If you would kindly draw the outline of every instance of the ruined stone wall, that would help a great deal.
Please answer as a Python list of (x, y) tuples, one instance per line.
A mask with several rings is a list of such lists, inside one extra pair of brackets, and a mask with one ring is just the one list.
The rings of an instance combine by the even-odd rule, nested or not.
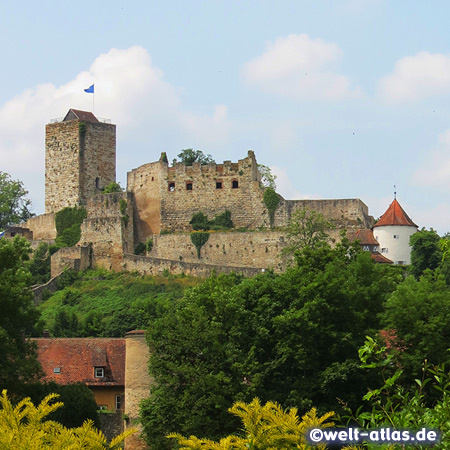
[(187, 262), (231, 266), (261, 268), (273, 268), (277, 270), (282, 270), (284, 266), (280, 255), (285, 243), (284, 233), (277, 231), (266, 231), (264, 232), (210, 232), (208, 240), (200, 250), (201, 260), (197, 255), (197, 251), (191, 240), (189, 233), (181, 233), (153, 236), (153, 250), (147, 255), (153, 257)]
[(229, 273), (234, 272), (249, 277), (253, 276), (264, 271), (264, 268), (257, 268), (229, 265), (223, 265), (207, 264), (199, 260), (196, 262), (189, 262), (150, 257), (139, 255), (125, 254), (123, 260), (123, 270), (136, 271), (144, 275), (163, 275), (167, 271), (173, 274), (181, 274), (190, 275), (196, 277), (209, 277), (213, 272), (218, 273)]
[(103, 123), (86, 122), (77, 120), (46, 124), (46, 138), (45, 195), (45, 209), (46, 213), (56, 212), (67, 206), (73, 206), (86, 203), (89, 197), (99, 192), (101, 188), (115, 180), (115, 160), (116, 130), (115, 125)]
[(60, 249), (51, 256), (51, 278), (55, 277), (66, 269), (81, 271), (87, 269), (91, 264), (91, 259), (90, 246), (85, 246), (65, 247)]
[(99, 194), (89, 199), (87, 206), (87, 219), (84, 220), (81, 227), (81, 237), (80, 241), (81, 245), (92, 244), (92, 262), (93, 266), (99, 266), (118, 271), (122, 270), (122, 261), (124, 252), (134, 252), (133, 213), (133, 197), (132, 193), (124, 193)]
[(159, 234), (161, 227), (161, 191), (166, 184), (166, 180), (164, 175), (167, 170), (167, 164), (161, 160), (156, 162), (143, 165), (127, 173), (127, 190), (133, 192), (135, 204), (135, 225), (138, 241), (144, 242), (147, 236), (154, 234)]
[(355, 228), (370, 228), (373, 224), (373, 217), (369, 216), (368, 212), (368, 208), (360, 199), (341, 199), (319, 200), (286, 200), (282, 199), (275, 213), (275, 227), (283, 227), (287, 226), (293, 213), (299, 209), (310, 209), (322, 214), (327, 219), (333, 221), (338, 228), (344, 228), (348, 229)]
[(144, 223), (138, 238), (143, 241), (150, 233), (157, 234), (162, 230), (191, 230), (189, 223), (194, 213), (203, 212), (211, 219), (227, 210), (231, 211), (232, 220), (236, 228), (247, 227), (253, 229), (268, 223), (267, 211), (263, 203), (263, 190), (260, 186), (260, 175), (254, 153), (250, 150), (247, 157), (235, 163), (226, 160), (223, 164), (215, 164), (202, 165), (196, 162), (190, 168), (179, 162), (173, 168), (161, 160), (159, 162), (145, 165), (129, 173), (127, 189), (135, 193), (135, 199), (140, 220)]
[(30, 229), (33, 233), (33, 240), (41, 240), (56, 239), (55, 213), (50, 213), (37, 216), (29, 219), (20, 225)]

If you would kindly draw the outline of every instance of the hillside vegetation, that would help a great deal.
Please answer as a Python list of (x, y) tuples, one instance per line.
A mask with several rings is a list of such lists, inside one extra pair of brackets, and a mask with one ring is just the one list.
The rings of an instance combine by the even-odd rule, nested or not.
[(189, 277), (161, 277), (145, 276), (135, 273), (124, 272), (118, 273), (102, 270), (90, 270), (76, 276), (68, 276), (65, 282), (66, 286), (49, 297), (40, 305), (41, 317), (41, 329), (47, 329), (53, 337), (122, 337), (128, 331), (135, 329), (145, 329), (152, 318), (159, 317), (164, 309), (174, 300), (182, 297), (186, 288), (199, 284), (200, 280)]

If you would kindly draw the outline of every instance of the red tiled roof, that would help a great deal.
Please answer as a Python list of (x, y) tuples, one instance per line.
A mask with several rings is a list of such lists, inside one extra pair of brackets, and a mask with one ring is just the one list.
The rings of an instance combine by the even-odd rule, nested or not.
[(378, 221), (373, 227), (389, 225), (412, 226), (417, 227), (417, 226), (409, 217), (405, 212), (396, 199), (395, 198), (387, 210), (381, 217)]
[(348, 239), (352, 242), (356, 240), (359, 240), (361, 245), (379, 245), (378, 241), (374, 238), (372, 230), (368, 229), (359, 229), (349, 235)]
[(76, 119), (84, 121), (93, 122), (99, 122), (99, 120), (95, 117), (93, 113), (74, 109), (70, 109), (64, 118), (63, 121), (74, 120)]
[[(38, 358), (45, 374), (44, 381), (54, 381), (60, 384), (65, 384), (77, 382), (82, 382), (90, 386), (124, 386), (125, 380), (125, 339), (121, 338), (40, 338), (35, 340), (38, 345)], [(101, 378), (94, 378), (94, 367), (103, 367), (105, 376)], [(59, 374), (54, 373), (55, 368), (61, 369)]]
[(377, 252), (373, 252), (372, 254), (371, 252), (371, 257), (376, 263), (393, 264), (393, 261), (383, 256), (381, 253)]

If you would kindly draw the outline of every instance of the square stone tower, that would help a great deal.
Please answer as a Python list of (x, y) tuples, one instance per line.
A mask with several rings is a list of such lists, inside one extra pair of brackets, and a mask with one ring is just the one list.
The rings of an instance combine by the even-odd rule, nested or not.
[(45, 213), (57, 212), (66, 206), (85, 205), (90, 197), (100, 192), (107, 185), (116, 181), (116, 126), (109, 123), (100, 122), (92, 113), (70, 109), (62, 121), (46, 124), (46, 143), (45, 192)]

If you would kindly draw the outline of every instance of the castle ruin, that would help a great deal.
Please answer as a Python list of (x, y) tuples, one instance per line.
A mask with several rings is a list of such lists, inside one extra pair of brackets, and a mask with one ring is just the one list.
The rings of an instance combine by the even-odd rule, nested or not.
[[(314, 209), (336, 224), (335, 236), (339, 236), (339, 229), (370, 228), (374, 219), (369, 216), (367, 207), (360, 199), (308, 200), (286, 200), (281, 197), (274, 215), (274, 230), (270, 226), (269, 214), (263, 200), (264, 190), (254, 152), (249, 150), (246, 157), (235, 163), (228, 161), (203, 165), (196, 163), (189, 167), (179, 162), (170, 167), (164, 152), (158, 161), (147, 163), (127, 173), (127, 191), (108, 194), (101, 193), (103, 188), (116, 180), (116, 126), (100, 120), (91, 113), (71, 109), (62, 120), (46, 125), (45, 214), (28, 220), (23, 226), (31, 229), (35, 240), (56, 239), (55, 213), (65, 207), (80, 205), (87, 209), (87, 217), (82, 225), (81, 239), (75, 248), (56, 253), (52, 258), (52, 276), (66, 267), (100, 266), (115, 270), (137, 270), (143, 273), (156, 274), (165, 271), (205, 276), (213, 271), (222, 272), (236, 271), (249, 275), (270, 267), (278, 271), (285, 269), (280, 255), (285, 243), (283, 228), (287, 226), (294, 211), (301, 208)], [(191, 227), (189, 223), (194, 213), (203, 212), (210, 219), (229, 210), (235, 228), (229, 232), (214, 232), (201, 250), (200, 259), (190, 237)], [(146, 242), (150, 237), (153, 241), (153, 249), (144, 256), (133, 255), (137, 244)], [(86, 247), (90, 248), (90, 257), (86, 258)]]

